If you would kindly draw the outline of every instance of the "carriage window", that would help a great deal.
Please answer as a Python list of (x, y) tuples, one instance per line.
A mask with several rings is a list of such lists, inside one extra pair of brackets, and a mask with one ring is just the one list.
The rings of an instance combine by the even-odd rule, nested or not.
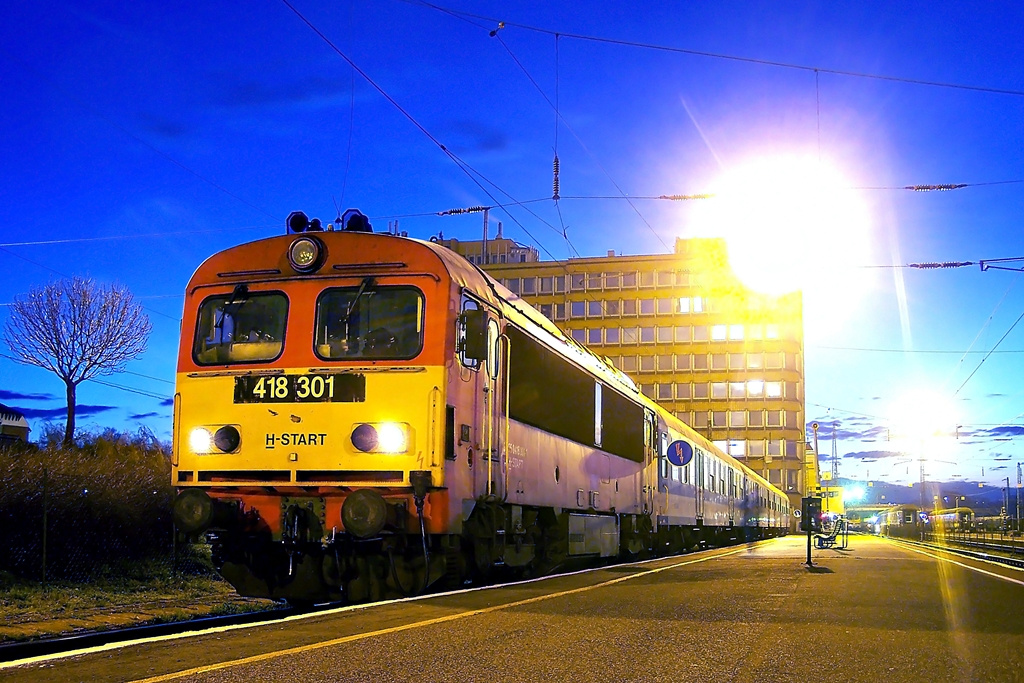
[(380, 359), (408, 359), (417, 355), (423, 346), (424, 304), (422, 293), (412, 287), (376, 286), (370, 277), (357, 286), (324, 290), (318, 299), (316, 317), (316, 351), (319, 358), (346, 360), (367, 358)]
[(214, 365), (234, 363), (265, 362), (276, 359), (282, 353), (289, 300), (281, 292), (266, 292), (250, 293), (244, 285), (238, 285), (232, 293), (210, 296), (203, 301), (199, 309), (196, 336), (194, 341), (193, 356), (198, 365)]

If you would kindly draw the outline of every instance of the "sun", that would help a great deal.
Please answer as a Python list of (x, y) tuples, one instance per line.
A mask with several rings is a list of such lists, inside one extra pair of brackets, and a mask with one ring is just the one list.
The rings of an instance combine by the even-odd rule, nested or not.
[(766, 294), (779, 295), (798, 290), (826, 293), (831, 301), (852, 295), (857, 286), (854, 266), (865, 264), (868, 248), (867, 212), (856, 191), (850, 189), (850, 184), (835, 167), (805, 157), (774, 155), (756, 158), (730, 169), (713, 184), (714, 197), (707, 202), (704, 214), (697, 217), (699, 231), (726, 238), (731, 265), (736, 275), (750, 288)]

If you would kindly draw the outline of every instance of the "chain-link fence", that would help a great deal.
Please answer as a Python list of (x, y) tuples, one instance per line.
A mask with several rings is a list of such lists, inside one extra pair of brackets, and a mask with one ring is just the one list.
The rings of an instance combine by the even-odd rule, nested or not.
[(35, 582), (93, 582), (99, 580), (146, 580), (182, 575), (213, 574), (208, 547), (180, 542), (175, 537), (170, 511), (174, 491), (170, 484), (169, 452), (146, 431), (132, 436), (107, 431), (68, 448), (56, 444), (39, 449), (17, 445), (0, 449), (0, 579)]

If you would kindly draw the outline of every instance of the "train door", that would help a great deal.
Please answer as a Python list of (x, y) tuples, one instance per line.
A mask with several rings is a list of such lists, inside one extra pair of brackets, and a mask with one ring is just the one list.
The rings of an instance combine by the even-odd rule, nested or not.
[(727, 481), (728, 503), (728, 521), (731, 526), (735, 522), (737, 488), (736, 481), (737, 479), (735, 470), (731, 467), (727, 467)]
[(474, 494), (488, 496), (508, 494), (508, 482), (506, 474), (507, 460), (503, 457), (508, 424), (503, 405), (505, 388), (500, 378), (506, 375), (503, 350), (508, 348), (503, 344), (498, 321), (495, 316), (474, 299), (464, 297), (461, 317), (464, 339), (462, 346), (463, 364), (475, 371), (469, 379), (474, 384), (473, 391), (474, 398), (473, 419), (476, 428), (473, 440), (477, 448), (477, 467), (473, 477)]
[(695, 514), (698, 524), (702, 524), (704, 516), (704, 493), (706, 481), (705, 476), (705, 455), (702, 450), (697, 449), (695, 460), (695, 472), (694, 476), (695, 494)]
[(657, 422), (654, 413), (650, 411), (645, 411), (644, 430), (645, 452), (645, 465), (646, 481), (644, 487), (644, 512), (655, 513), (655, 497), (657, 493), (659, 478), (659, 469), (661, 465), (658, 450)]

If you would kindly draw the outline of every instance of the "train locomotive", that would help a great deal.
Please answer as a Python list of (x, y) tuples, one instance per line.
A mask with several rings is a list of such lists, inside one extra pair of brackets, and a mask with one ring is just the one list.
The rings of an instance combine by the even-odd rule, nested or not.
[(208, 538), (217, 570), (243, 595), (296, 602), (363, 601), (421, 593), (433, 586), (454, 587), (495, 576), (537, 576), (580, 561), (608, 562), (678, 552), (700, 545), (753, 540), (786, 533), (790, 512), (787, 496), (644, 396), (627, 376), (562, 333), (554, 324), (463, 257), (436, 243), (373, 231), (364, 215), (351, 210), (331, 230), (295, 211), (284, 234), (232, 247), (205, 260), (186, 289), (173, 412), (172, 484), (178, 489), (172, 515), (181, 534)]

